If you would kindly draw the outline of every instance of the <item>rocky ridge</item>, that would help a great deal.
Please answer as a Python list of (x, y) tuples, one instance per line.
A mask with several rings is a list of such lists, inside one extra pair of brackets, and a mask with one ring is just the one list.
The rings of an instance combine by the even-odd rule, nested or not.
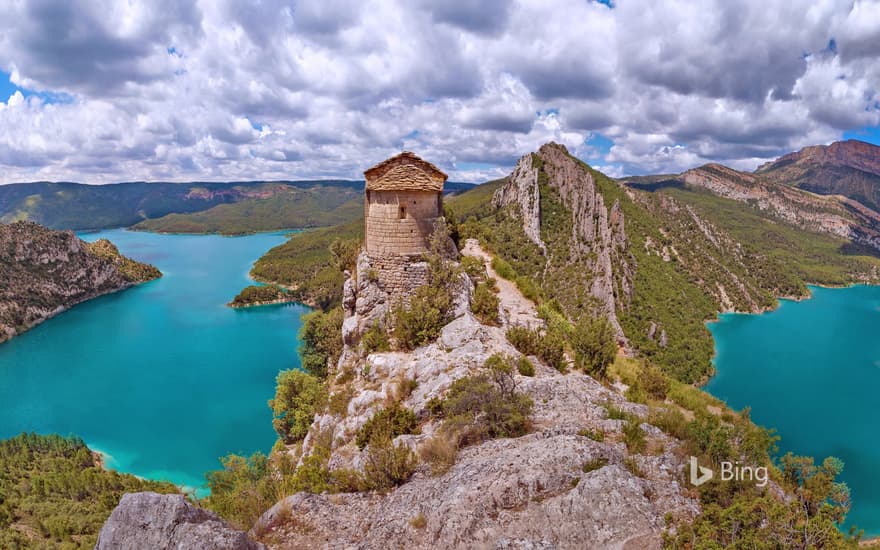
[(506, 184), (495, 193), (491, 203), (497, 208), (513, 205), (518, 211), (526, 236), (540, 247), (548, 265), (554, 260), (541, 235), (541, 196), (549, 192), (558, 193), (564, 207), (571, 211), (572, 221), (565, 263), (578, 262), (587, 278), (583, 283), (588, 292), (600, 305), (595, 313), (607, 316), (614, 328), (621, 343), (626, 343), (626, 338), (617, 316), (618, 309), (631, 298), (634, 261), (627, 251), (627, 240), (624, 215), (618, 200), (609, 209), (592, 176), (585, 166), (570, 155), (564, 146), (554, 143), (544, 144), (536, 153), (524, 155), (518, 162)]
[(799, 151), (787, 154), (774, 161), (765, 163), (754, 172), (768, 181), (794, 186), (817, 193), (828, 195), (843, 195), (856, 200), (875, 210), (880, 209), (880, 147), (857, 140), (848, 140), (825, 145), (809, 146)]
[[(622, 395), (579, 372), (561, 373), (529, 358), (537, 366), (535, 377), (515, 375), (517, 387), (534, 401), (532, 433), (522, 437), (489, 441), (460, 450), (454, 465), (445, 474), (433, 476), (428, 466), (422, 464), (409, 482), (386, 493), (315, 494), (299, 493), (285, 498), (264, 514), (251, 533), (261, 533), (270, 548), (335, 547), (482, 548), (644, 548), (659, 547), (665, 514), (690, 519), (700, 511), (696, 499), (683, 486), (683, 466), (679, 442), (647, 423), (641, 425), (652, 452), (630, 454), (621, 438), (624, 421), (608, 418), (608, 406), (646, 417), (646, 406), (628, 402)], [(395, 399), (424, 419), (430, 398), (441, 397), (454, 380), (479, 372), (486, 360), (494, 354), (521, 356), (505, 337), (505, 327), (483, 325), (468, 311), (469, 287), (457, 290), (455, 318), (443, 328), (437, 341), (410, 352), (381, 352), (358, 358), (353, 348), (344, 352), (335, 374), (334, 391), (352, 395), (343, 414), (318, 414), (303, 445), (290, 451), (301, 458), (311, 452), (317, 439), (331, 444), (330, 468), (363, 468), (364, 454), (354, 443), (355, 435), (373, 414)], [(419, 434), (398, 436), (394, 442), (417, 451), (437, 432), (437, 421), (424, 421)], [(518, 323), (529, 314), (518, 295), (516, 304), (502, 302), (500, 310), (516, 308)], [(463, 250), (487, 261), (488, 257), (473, 240)], [(369, 283), (358, 280), (355, 301), (370, 293)], [(605, 433), (603, 441), (592, 440), (587, 433)], [(533, 327), (544, 324), (538, 317), (527, 319)], [(588, 471), (584, 465), (597, 463), (601, 466)], [(370, 313), (362, 304), (359, 314)]]
[(70, 231), (54, 231), (31, 222), (17, 222), (10, 224), (0, 224), (0, 343), (65, 310), (78, 303), (146, 281), (160, 277), (161, 273), (154, 267), (134, 261), (119, 254), (115, 246), (103, 239), (92, 243), (83, 242)]
[(683, 173), (679, 178), (687, 185), (706, 189), (721, 197), (752, 204), (759, 209), (783, 221), (809, 231), (824, 233), (843, 238), (880, 250), (880, 214), (852, 199), (840, 196), (821, 196), (795, 188), (767, 182), (760, 176), (742, 172), (717, 164), (710, 164)]

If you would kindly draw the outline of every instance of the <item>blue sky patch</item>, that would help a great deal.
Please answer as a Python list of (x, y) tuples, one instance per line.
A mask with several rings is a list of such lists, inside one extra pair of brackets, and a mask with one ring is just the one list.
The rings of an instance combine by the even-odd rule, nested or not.
[(25, 98), (34, 96), (39, 97), (45, 104), (54, 104), (58, 103), (63, 104), (71, 103), (75, 100), (72, 95), (62, 92), (35, 91), (19, 87), (10, 81), (11, 74), (0, 70), (0, 101), (7, 103), (10, 96), (19, 90)]
[(880, 146), (880, 126), (875, 126), (873, 127), (866, 127), (859, 130), (844, 132), (843, 137), (845, 139), (856, 139)]

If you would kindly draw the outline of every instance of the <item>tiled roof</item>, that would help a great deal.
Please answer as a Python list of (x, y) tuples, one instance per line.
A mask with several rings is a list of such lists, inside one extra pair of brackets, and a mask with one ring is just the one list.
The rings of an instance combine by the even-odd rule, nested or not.
[(385, 191), (402, 190), (420, 190), (442, 192), (443, 185), (448, 176), (432, 164), (420, 158), (413, 153), (405, 151), (374, 166), (365, 171), (366, 185), (367, 190)]

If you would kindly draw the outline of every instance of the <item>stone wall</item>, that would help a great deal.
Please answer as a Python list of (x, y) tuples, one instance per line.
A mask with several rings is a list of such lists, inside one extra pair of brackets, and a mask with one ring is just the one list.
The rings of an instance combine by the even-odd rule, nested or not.
[(375, 275), (380, 288), (388, 295), (391, 302), (398, 298), (405, 298), (410, 295), (419, 287), (428, 283), (428, 264), (422, 258), (421, 254), (413, 255), (393, 255), (373, 256), (368, 254), (368, 261), (374, 273), (358, 273), (359, 277)]
[(365, 247), (370, 256), (376, 258), (397, 255), (416, 255), (427, 251), (429, 239), (437, 218), (441, 212), (441, 199), (439, 193), (420, 191), (373, 191), (367, 190), (365, 217)]

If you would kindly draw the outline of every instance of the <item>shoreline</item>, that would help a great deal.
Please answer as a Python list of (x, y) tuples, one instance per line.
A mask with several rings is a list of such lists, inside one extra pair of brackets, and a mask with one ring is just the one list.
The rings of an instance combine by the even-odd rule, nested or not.
[[(733, 311), (716, 313), (716, 318), (706, 321), (707, 328), (712, 323), (721, 323), (721, 315), (761, 315), (777, 311), (783, 301), (799, 303), (816, 298), (814, 289), (842, 290), (860, 287), (880, 287), (880, 282), (872, 283), (862, 281), (837, 285), (817, 283), (805, 283), (807, 290), (807, 296), (777, 296), (777, 306), (757, 312), (749, 312)], [(694, 385), (702, 391), (715, 398), (720, 400), (732, 409), (726, 400), (708, 391), (705, 387), (718, 373), (716, 362), (718, 351), (716, 339), (713, 332), (712, 337), (713, 342), (712, 373), (706, 376)], [(858, 548), (880, 548), (880, 533), (874, 533), (859, 541)], [(841, 532), (846, 533), (843, 526), (837, 526)]]
[[(172, 236), (176, 235), (185, 236), (215, 236), (235, 238), (238, 237), (244, 237), (263, 234), (288, 234), (296, 232), (302, 232), (319, 229), (332, 226), (319, 226), (303, 228), (286, 228), (262, 230), (243, 232), (225, 233), (221, 231), (186, 232), (172, 231), (162, 231), (149, 229), (135, 228), (135, 226), (116, 228), (121, 230), (143, 233), (150, 233), (158, 235), (167, 235)], [(104, 230), (95, 230), (99, 232)]]
[(275, 305), (290, 304), (295, 304), (306, 305), (292, 298), (279, 298), (279, 299), (268, 301), (261, 301), (243, 304), (233, 304), (233, 302), (226, 303), (226, 306), (232, 309), (243, 309)]

